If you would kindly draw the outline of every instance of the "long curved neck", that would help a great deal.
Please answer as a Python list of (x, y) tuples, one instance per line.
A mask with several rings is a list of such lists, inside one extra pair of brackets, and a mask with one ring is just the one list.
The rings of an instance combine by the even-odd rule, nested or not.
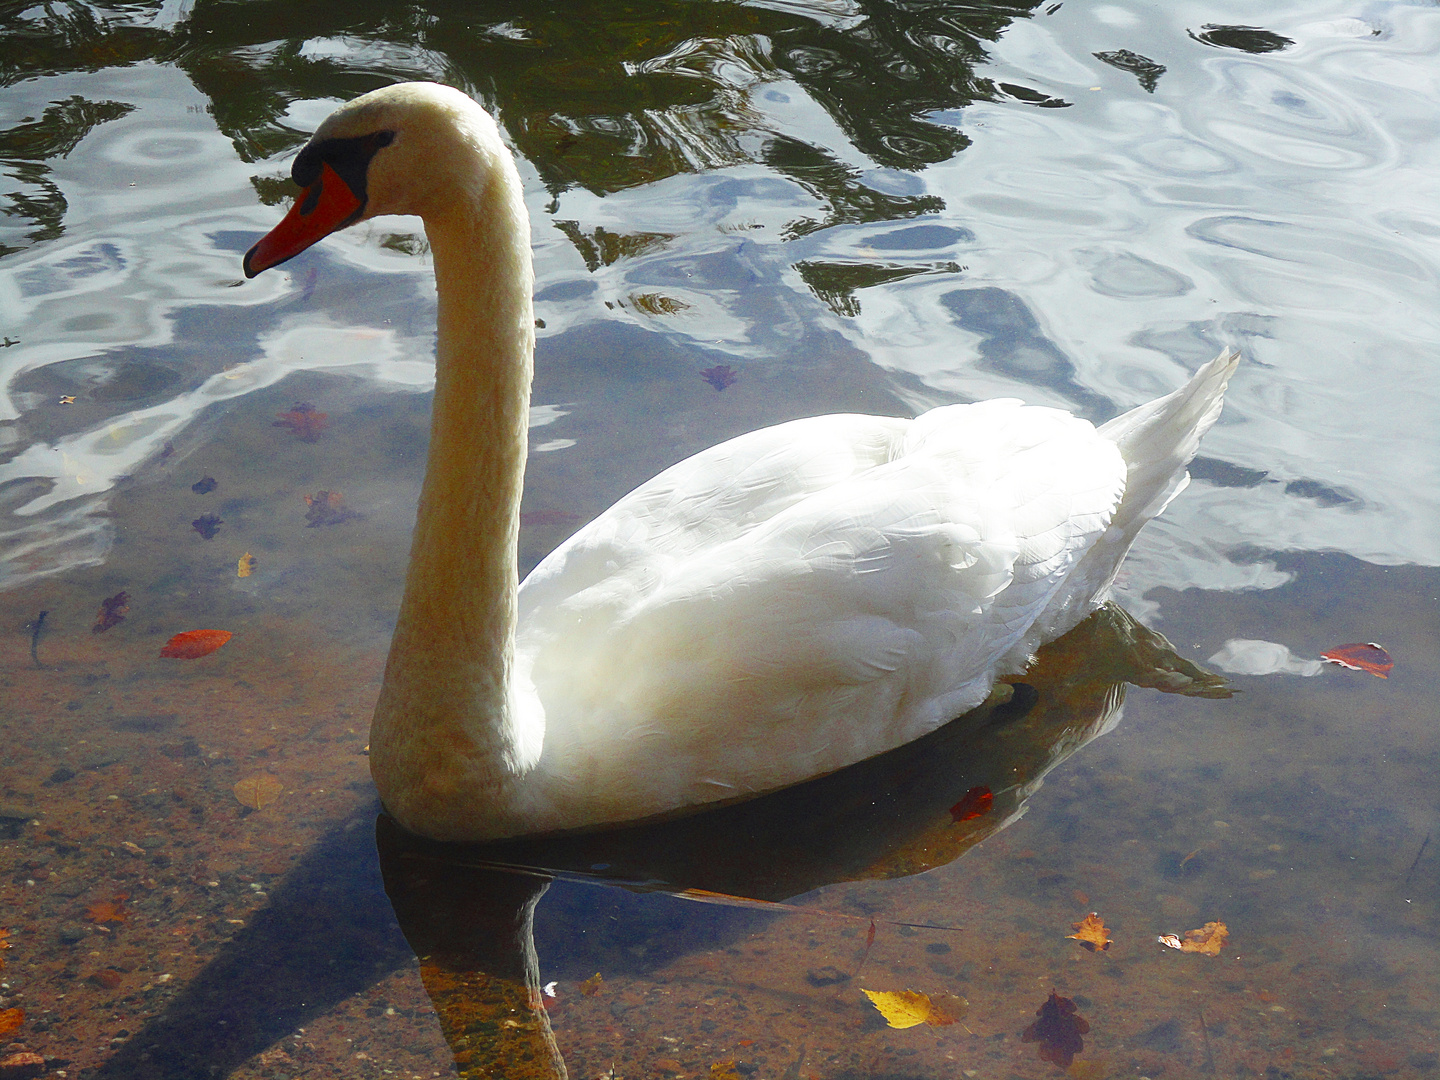
[(501, 147), (479, 143), (467, 182), (434, 202), (424, 217), (434, 262), (438, 296), (437, 367), (428, 467), (421, 493), (404, 596), (371, 731), (371, 766), (384, 803), (403, 824), (436, 836), (438, 819), (475, 814), (475, 802), (500, 798), (507, 783), (525, 767), (508, 696), (516, 620), (519, 511), (526, 454), (534, 333), (529, 222), (514, 165)]

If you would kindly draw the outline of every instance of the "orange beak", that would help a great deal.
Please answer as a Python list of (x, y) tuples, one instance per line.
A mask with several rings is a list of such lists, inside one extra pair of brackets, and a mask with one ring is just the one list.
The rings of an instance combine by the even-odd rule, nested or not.
[(364, 208), (364, 202), (327, 162), (322, 164), (319, 178), (305, 189), (282, 221), (249, 250), (242, 261), (246, 278), (253, 278), (261, 272), (289, 260), (328, 235), (354, 221)]

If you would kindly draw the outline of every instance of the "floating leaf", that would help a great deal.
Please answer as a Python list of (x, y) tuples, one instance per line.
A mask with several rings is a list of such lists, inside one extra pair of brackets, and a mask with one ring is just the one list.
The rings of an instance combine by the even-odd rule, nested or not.
[(129, 609), (129, 598), (127, 592), (121, 591), (113, 596), (103, 600), (92, 629), (92, 633), (102, 633), (124, 621)]
[(861, 988), (861, 992), (866, 995), (892, 1028), (904, 1029), (923, 1024), (934, 1026), (945, 1026), (955, 1023), (963, 1015), (968, 1005), (965, 999), (946, 995), (940, 1001), (936, 1001), (926, 994), (912, 991), (899, 991), (895, 992), (873, 991)]
[(23, 1024), (25, 1017), (23, 1009), (16, 1007), (0, 1011), (0, 1037), (6, 1036), (17, 1029)]
[(1185, 952), (1200, 953), (1213, 956), (1219, 955), (1225, 946), (1228, 936), (1228, 930), (1224, 922), (1206, 922), (1203, 928), (1187, 931), (1183, 936), (1171, 935), (1160, 935), (1157, 940), (1168, 947)]
[(231, 639), (232, 633), (224, 630), (208, 629), (201, 629), (175, 634), (161, 650), (160, 656), (165, 658), (194, 659), (207, 655), (218, 649)]
[(191, 486), (192, 492), (203, 495), (212, 491), (218, 486), (218, 482), (214, 478), (207, 475)]
[(1083, 1035), (1090, 1031), (1089, 1024), (1077, 1012), (1073, 1000), (1059, 996), (1054, 990), (1036, 1013), (1038, 1019), (1023, 1031), (1021, 1038), (1024, 1043), (1036, 1042), (1040, 1044), (1038, 1051), (1040, 1059), (1054, 1063), (1062, 1071), (1070, 1067), (1076, 1054), (1083, 1050)]
[(1365, 671), (1381, 678), (1388, 678), (1388, 674), (1393, 668), (1393, 662), (1387, 651), (1376, 642), (1341, 645), (1321, 653), (1321, 660), (1352, 670)]
[(232, 788), (237, 799), (244, 805), (256, 810), (262, 809), (277, 799), (283, 791), (284, 784), (273, 776), (262, 773), (238, 781)]
[(993, 794), (986, 785), (971, 787), (950, 810), (954, 823), (962, 822), (980, 817), (989, 812), (993, 804)]
[(604, 980), (599, 972), (583, 981), (579, 985), (579, 990), (585, 996), (590, 997), (597, 996), (602, 986)]
[(212, 514), (206, 514), (192, 521), (192, 528), (201, 535), (204, 540), (211, 540), (217, 533), (219, 528), (224, 522), (219, 516)]
[(722, 391), (736, 382), (738, 378), (737, 372), (727, 364), (720, 364), (703, 370), (699, 373), (703, 379), (718, 391)]
[(1076, 932), (1066, 937), (1078, 940), (1080, 944), (1091, 951), (1106, 951), (1112, 942), (1108, 931), (1098, 913), (1092, 912), (1079, 922), (1072, 923), (1072, 927)]
[(629, 299), (635, 308), (649, 315), (655, 316), (676, 314), (681, 311), (688, 309), (691, 305), (681, 300), (657, 293), (647, 293), (631, 295)]
[(248, 552), (247, 552), (239, 558), (237, 566), (237, 577), (244, 578), (250, 576), (258, 565), (258, 560)]
[(322, 490), (313, 495), (304, 495), (307, 508), (307, 528), (336, 525), (360, 516), (344, 506), (342, 494), (337, 491), (326, 491)]
[(115, 923), (122, 923), (128, 920), (129, 913), (123, 908), (123, 903), (128, 897), (124, 894), (117, 894), (109, 900), (98, 901), (87, 908), (86, 915), (89, 920), (98, 924)]
[(317, 411), (311, 403), (301, 402), (295, 404), (290, 411), (277, 414), (279, 418), (271, 426), (289, 428), (301, 442), (316, 442), (321, 431), (328, 427), (328, 414)]

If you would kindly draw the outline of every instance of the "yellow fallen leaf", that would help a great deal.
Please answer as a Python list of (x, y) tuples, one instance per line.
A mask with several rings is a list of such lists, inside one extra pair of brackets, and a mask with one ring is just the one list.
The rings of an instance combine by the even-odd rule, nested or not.
[(1104, 1080), (1109, 1070), (1107, 1060), (1083, 1060), (1075, 1059), (1066, 1071), (1073, 1080)]
[(1102, 919), (1095, 912), (1091, 912), (1080, 922), (1072, 923), (1072, 927), (1076, 932), (1066, 937), (1078, 940), (1080, 944), (1091, 951), (1104, 951), (1108, 949), (1112, 941)]
[(861, 992), (866, 995), (892, 1028), (903, 1029), (923, 1024), (943, 1026), (955, 1023), (963, 1016), (968, 1007), (968, 1002), (963, 998), (943, 994), (938, 1002), (924, 993), (909, 991), (873, 991), (861, 988)]
[(1158, 939), (1160, 943), (1183, 952), (1200, 953), (1212, 956), (1218, 956), (1225, 946), (1228, 936), (1228, 929), (1222, 921), (1207, 922), (1203, 928), (1187, 931), (1183, 936), (1171, 935), (1161, 935)]
[(743, 1080), (736, 1069), (736, 1063), (734, 1059), (730, 1059), (713, 1063), (710, 1069), (710, 1080)]
[(244, 805), (258, 810), (275, 801), (283, 790), (283, 784), (275, 777), (261, 773), (238, 781), (232, 788), (237, 799)]
[(579, 989), (583, 996), (591, 997), (598, 994), (601, 988), (603, 981), (601, 974), (597, 972), (595, 975), (583, 981), (579, 985)]
[(247, 552), (238, 559), (237, 576), (241, 578), (249, 577), (258, 564), (258, 560)]

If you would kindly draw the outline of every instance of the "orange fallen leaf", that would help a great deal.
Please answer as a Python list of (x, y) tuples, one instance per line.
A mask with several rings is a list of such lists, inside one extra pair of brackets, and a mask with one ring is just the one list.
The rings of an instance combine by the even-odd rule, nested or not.
[(224, 630), (202, 629), (179, 633), (173, 636), (161, 650), (160, 656), (165, 658), (194, 659), (207, 655), (218, 649), (231, 639), (232, 633)]
[(308, 508), (306, 516), (307, 528), (313, 528), (340, 524), (361, 516), (344, 506), (342, 492), (322, 490), (313, 495), (305, 495), (304, 499)]
[(1387, 678), (1394, 665), (1387, 651), (1376, 642), (1341, 645), (1321, 653), (1320, 657), (1323, 661), (1352, 670), (1365, 671), (1381, 678)]
[(1023, 1031), (1021, 1039), (1025, 1043), (1040, 1042), (1038, 1050), (1040, 1058), (1051, 1062), (1064, 1071), (1071, 1067), (1074, 1058), (1084, 1047), (1082, 1036), (1090, 1031), (1089, 1023), (1077, 1013), (1073, 1000), (1059, 996), (1054, 990), (1036, 1013), (1038, 1019)]
[(23, 1024), (25, 1017), (23, 1009), (17, 1007), (0, 1011), (0, 1037), (6, 1036), (17, 1029)]
[(278, 799), (283, 790), (283, 783), (273, 776), (262, 773), (238, 781), (232, 789), (238, 801), (252, 809), (259, 810)]
[(596, 974), (580, 983), (579, 986), (580, 991), (584, 996), (591, 997), (596, 996), (602, 987), (603, 981), (601, 974), (597, 972)]
[(1112, 941), (1108, 931), (1098, 913), (1092, 912), (1079, 922), (1072, 923), (1072, 927), (1076, 932), (1066, 937), (1078, 940), (1082, 946), (1091, 951), (1107, 951)]
[(128, 897), (124, 894), (117, 894), (109, 900), (98, 901), (88, 907), (86, 913), (89, 920), (98, 924), (113, 923), (122, 923), (128, 920), (129, 914), (123, 907), (123, 903)]
[[(11, 943), (7, 940), (11, 931), (7, 928), (0, 928), (0, 951), (7, 950), (12, 947)], [(0, 958), (0, 969), (3, 969), (4, 963), (3, 958)]]
[(1160, 943), (1183, 952), (1200, 953), (1212, 956), (1219, 955), (1225, 946), (1228, 936), (1228, 929), (1222, 921), (1206, 922), (1203, 928), (1187, 931), (1183, 936), (1171, 935), (1161, 935), (1158, 939)]
[(958, 1021), (968, 1007), (968, 1002), (963, 998), (945, 995), (938, 1001), (923, 993), (911, 991), (873, 991), (861, 988), (862, 992), (882, 1015), (891, 1028), (904, 1029), (923, 1024), (934, 1026), (946, 1026)]

